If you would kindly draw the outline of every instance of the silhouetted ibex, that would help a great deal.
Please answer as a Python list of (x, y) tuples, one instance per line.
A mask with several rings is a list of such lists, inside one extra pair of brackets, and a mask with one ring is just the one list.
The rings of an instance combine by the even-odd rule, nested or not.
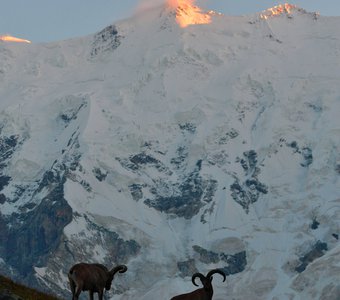
[(98, 299), (101, 300), (103, 299), (104, 287), (106, 290), (110, 290), (112, 282), (114, 276), (117, 272), (122, 273), (127, 272), (127, 267), (124, 265), (120, 265), (116, 267), (109, 271), (104, 265), (100, 264), (96, 264), (78, 263), (73, 266), (70, 270), (68, 274), (69, 281), (71, 290), (73, 295), (72, 300), (78, 300), (79, 296), (82, 291), (89, 291), (90, 300), (94, 300), (94, 293), (98, 293)]
[(213, 295), (212, 279), (213, 279), (212, 275), (217, 273), (223, 276), (223, 282), (225, 281), (226, 277), (225, 273), (222, 270), (218, 269), (214, 269), (209, 272), (206, 276), (200, 273), (195, 273), (192, 277), (192, 281), (195, 286), (199, 286), (195, 283), (195, 279), (198, 277), (201, 281), (203, 285), (203, 288), (198, 289), (192, 292), (176, 296), (170, 299), (173, 300), (211, 300)]

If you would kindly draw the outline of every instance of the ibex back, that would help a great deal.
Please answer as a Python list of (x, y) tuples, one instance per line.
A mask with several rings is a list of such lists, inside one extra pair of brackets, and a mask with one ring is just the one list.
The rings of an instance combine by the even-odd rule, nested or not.
[(78, 300), (79, 296), (82, 291), (89, 291), (89, 296), (90, 300), (94, 300), (94, 293), (98, 293), (98, 299), (103, 300), (104, 289), (110, 290), (112, 282), (114, 276), (117, 272), (122, 273), (127, 272), (127, 267), (124, 265), (120, 265), (116, 267), (109, 271), (105, 266), (100, 264), (96, 264), (78, 263), (71, 268), (68, 274), (69, 281), (71, 290), (73, 295), (72, 300)]

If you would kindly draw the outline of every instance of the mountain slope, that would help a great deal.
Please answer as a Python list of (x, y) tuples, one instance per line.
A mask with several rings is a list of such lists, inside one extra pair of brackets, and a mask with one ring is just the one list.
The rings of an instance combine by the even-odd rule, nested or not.
[(16, 283), (12, 281), (7, 278), (0, 275), (0, 299), (13, 300), (18, 300), (22, 299), (29, 300), (58, 300), (58, 299), (50, 295), (42, 293), (33, 289), (28, 288), (22, 285)]
[(66, 275), (69, 268), (77, 261), (96, 261), (109, 265), (127, 263), (129, 271), (115, 279), (112, 299), (164, 299), (193, 288), (189, 277), (197, 270), (203, 272), (216, 267), (223, 268), (228, 275), (227, 284), (214, 280), (215, 299), (335, 299), (339, 294), (339, 242), (339, 127), (338, 114), (340, 91), (338, 80), (340, 53), (339, 18), (325, 18), (297, 9), (292, 12), (263, 20), (260, 16), (230, 17), (212, 13), (212, 23), (181, 28), (176, 24), (174, 10), (162, 7), (153, 9), (111, 26), (92, 36), (49, 44), (33, 45), (0, 44), (1, 118), (0, 235), (0, 270), (36, 286), (47, 286), (61, 295), (69, 295)]

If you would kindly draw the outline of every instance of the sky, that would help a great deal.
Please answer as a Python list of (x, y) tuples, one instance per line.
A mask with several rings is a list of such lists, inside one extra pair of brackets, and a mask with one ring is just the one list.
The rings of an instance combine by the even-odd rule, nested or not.
[[(156, 5), (166, 0), (0, 0), (0, 35), (9, 34), (21, 38), (27, 39), (33, 42), (47, 42), (67, 39), (74, 37), (82, 36), (94, 33), (115, 22), (133, 15), (142, 2), (152, 3)], [(204, 8), (217, 11), (227, 15), (244, 15), (259, 12), (265, 9), (281, 3), (285, 3), (287, 1), (259, 0), (197, 0), (196, 3)], [(311, 12), (318, 12), (322, 15), (329, 16), (340, 16), (340, 0), (292, 0), (288, 3), (297, 5)]]

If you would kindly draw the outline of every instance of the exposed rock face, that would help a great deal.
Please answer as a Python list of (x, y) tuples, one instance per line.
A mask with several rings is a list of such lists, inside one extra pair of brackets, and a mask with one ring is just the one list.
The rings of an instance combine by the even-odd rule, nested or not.
[(309, 252), (299, 259), (301, 262), (301, 264), (295, 268), (296, 271), (300, 273), (301, 273), (305, 270), (307, 266), (315, 260), (324, 255), (326, 250), (328, 250), (327, 243), (324, 243), (320, 241), (317, 241), (317, 242), (312, 248)]
[[(192, 247), (199, 255), (199, 261), (208, 265), (211, 264), (216, 264), (221, 265), (221, 268), (226, 275), (230, 275), (235, 274), (242, 272), (245, 268), (247, 264), (246, 252), (244, 251), (237, 253), (232, 255), (223, 253), (218, 253), (204, 249), (196, 245)], [(223, 265), (228, 264), (225, 266)]]
[(100, 54), (111, 51), (115, 50), (119, 46), (121, 42), (122, 36), (120, 36), (115, 25), (110, 25), (95, 35), (94, 38), (91, 51), (91, 57), (94, 57)]
[(298, 9), (288, 18), (286, 14), (265, 20), (255, 16), (231, 17), (212, 14), (212, 24), (179, 28), (169, 8), (156, 8), (106, 28), (94, 35), (46, 45), (19, 46), (0, 43), (0, 212), (0, 271), (31, 285), (46, 288), (65, 298), (70, 296), (66, 272), (77, 262), (99, 262), (110, 268), (118, 264), (128, 264), (128, 271), (115, 279), (108, 297), (114, 299), (169, 299), (180, 292), (191, 291), (191, 274), (221, 267), (228, 276), (226, 283), (214, 281), (214, 299), (333, 299), (338, 295), (339, 227), (339, 127), (337, 111), (340, 92), (339, 78), (339, 18), (319, 18)]
[[(63, 228), (72, 221), (72, 211), (68, 204), (59, 191), (54, 190), (47, 198), (43, 200), (39, 206), (20, 220), (20, 225), (14, 225), (7, 233), (8, 238), (7, 241), (5, 253), (6, 260), (22, 274), (26, 276), (31, 273), (34, 265), (44, 265), (50, 256), (56, 249), (61, 241), (61, 237), (63, 232)], [(15, 222), (10, 223), (15, 224)]]
[(243, 153), (243, 159), (237, 158), (237, 162), (239, 162), (244, 170), (246, 179), (241, 184), (238, 178), (230, 187), (231, 195), (234, 200), (238, 203), (244, 208), (246, 212), (249, 212), (249, 206), (254, 203), (258, 200), (261, 194), (267, 194), (269, 188), (264, 184), (258, 181), (258, 176), (260, 173), (260, 169), (257, 165), (257, 153), (253, 150), (248, 151)]
[[(217, 187), (217, 181), (212, 179), (206, 180), (200, 177), (198, 173), (195, 171), (191, 174), (180, 183), (176, 183), (169, 186), (166, 182), (160, 182), (154, 187), (152, 187), (150, 192), (154, 195), (154, 199), (146, 199), (145, 204), (158, 210), (170, 214), (172, 214), (189, 219), (196, 215), (205, 204), (211, 202)], [(175, 194), (170, 196), (164, 195), (160, 189), (167, 189)]]

